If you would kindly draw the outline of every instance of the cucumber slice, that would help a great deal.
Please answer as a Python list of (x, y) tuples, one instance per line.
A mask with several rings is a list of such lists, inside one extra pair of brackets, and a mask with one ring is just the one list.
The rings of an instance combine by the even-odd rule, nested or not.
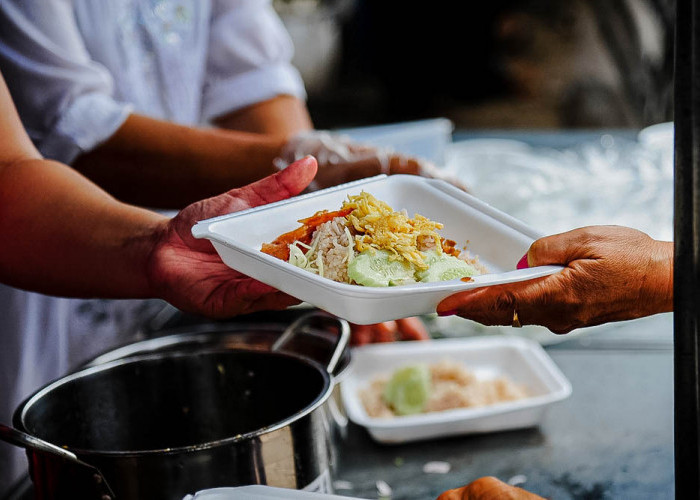
[(366, 250), (358, 255), (348, 264), (348, 277), (363, 286), (384, 287), (397, 284), (402, 284), (414, 281), (414, 275), (413, 267), (409, 264), (402, 260), (392, 260), (393, 255), (391, 252), (383, 250)]
[(383, 396), (385, 402), (397, 415), (408, 415), (422, 412), (428, 400), (431, 389), (431, 378), (429, 368), (424, 364), (419, 364), (405, 367), (395, 371), (384, 389)]
[(442, 253), (432, 251), (427, 253), (425, 261), (428, 265), (428, 269), (416, 272), (416, 278), (422, 282), (432, 282), (445, 281), (479, 274), (477, 270), (471, 265), (464, 261), (456, 257)]

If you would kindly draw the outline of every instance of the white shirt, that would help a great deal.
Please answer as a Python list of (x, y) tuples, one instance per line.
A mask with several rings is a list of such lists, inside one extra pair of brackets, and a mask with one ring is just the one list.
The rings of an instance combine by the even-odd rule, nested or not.
[(285, 28), (268, 0), (3, 0), (0, 4), (0, 67), (28, 133), (44, 156), (70, 164), (81, 152), (90, 150), (114, 134), (131, 111), (185, 125), (203, 124), (218, 116), (282, 94), (305, 98), (303, 82), (298, 72), (291, 64), (293, 45)]
[[(132, 111), (186, 125), (205, 123), (217, 116), (281, 94), (305, 97), (301, 76), (291, 65), (292, 43), (268, 0), (1, 0), (0, 5), (0, 67), (28, 133), (43, 155), (67, 163), (109, 138)], [(12, 412), (22, 400), (40, 386), (60, 376), (101, 351), (139, 337), (141, 324), (164, 306), (161, 301), (111, 301), (62, 299), (29, 293), (0, 285), (0, 421), (9, 423)], [(26, 467), (26, 459), (20, 450), (0, 442), (0, 496)]]

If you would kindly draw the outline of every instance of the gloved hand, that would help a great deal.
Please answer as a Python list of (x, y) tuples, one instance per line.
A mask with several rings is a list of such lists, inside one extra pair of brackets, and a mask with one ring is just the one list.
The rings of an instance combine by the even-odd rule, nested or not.
[(459, 187), (464, 188), (456, 179), (450, 178), (429, 161), (400, 154), (386, 148), (381, 148), (353, 142), (349, 137), (327, 131), (310, 130), (301, 132), (293, 136), (282, 149), (279, 157), (273, 161), (278, 170), (308, 155), (314, 156), (318, 163), (319, 168), (315, 179), (310, 186), (311, 191), (381, 174), (409, 174), (442, 179)]

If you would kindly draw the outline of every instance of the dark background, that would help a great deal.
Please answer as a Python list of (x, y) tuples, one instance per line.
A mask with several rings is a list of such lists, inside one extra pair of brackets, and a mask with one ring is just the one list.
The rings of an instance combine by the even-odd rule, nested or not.
[[(316, 70), (303, 72), (306, 81), (324, 71), (322, 82), (309, 85), (309, 108), (318, 129), (386, 123), (442, 116), (453, 120), (457, 128), (479, 129), (528, 128), (638, 128), (672, 119), (672, 57), (674, 1), (670, 0), (523, 0), (401, 2), (378, 0), (335, 0), (303, 1), (305, 9), (299, 9), (300, 0), (275, 2), (285, 22), (304, 10), (307, 35), (319, 29), (321, 19), (337, 33), (336, 45), (325, 63), (318, 60)], [(323, 42), (305, 42), (295, 37), (297, 57), (311, 56)]]

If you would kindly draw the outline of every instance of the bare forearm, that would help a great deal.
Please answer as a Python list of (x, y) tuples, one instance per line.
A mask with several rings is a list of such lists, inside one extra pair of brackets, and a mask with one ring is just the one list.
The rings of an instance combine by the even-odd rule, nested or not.
[(58, 296), (151, 297), (150, 286), (144, 273), (153, 238), (166, 219), (155, 213), (118, 202), (70, 168), (55, 162), (36, 159), (30, 159), (0, 165), (0, 232), (4, 236), (0, 251), (0, 281), (13, 286)]
[(281, 95), (272, 99), (223, 115), (215, 120), (215, 124), (224, 129), (244, 131), (264, 134), (287, 138), (300, 131), (313, 129), (313, 125), (305, 103), (301, 100), (295, 97), (287, 95)]
[(212, 196), (234, 187), (239, 187), (271, 174), (274, 170), (272, 161), (279, 153), (284, 141), (278, 138), (255, 134), (217, 130), (191, 128), (138, 115), (131, 115), (120, 129), (106, 142), (94, 150), (82, 156), (75, 162), (74, 167), (112, 194), (124, 202), (157, 208), (181, 208), (194, 201)]

